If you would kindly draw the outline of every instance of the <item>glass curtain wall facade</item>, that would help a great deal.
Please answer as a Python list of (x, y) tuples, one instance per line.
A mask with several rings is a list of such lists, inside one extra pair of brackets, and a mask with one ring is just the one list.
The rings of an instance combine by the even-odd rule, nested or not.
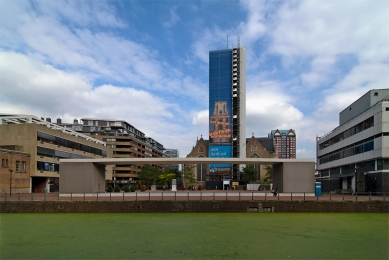
[[(245, 96), (245, 50), (242, 46), (238, 48), (210, 51), (209, 56), (209, 158), (246, 158), (245, 149), (246, 142), (245, 123), (245, 105), (246, 101)], [(221, 181), (226, 175), (232, 179), (240, 180), (240, 166), (229, 164), (209, 164), (210, 169), (209, 180), (216, 181)]]
[[(228, 50), (211, 51), (209, 55), (209, 120), (209, 158), (232, 158), (232, 49), (226, 49)], [(231, 176), (232, 164), (210, 164), (210, 179), (219, 180), (225, 175)]]

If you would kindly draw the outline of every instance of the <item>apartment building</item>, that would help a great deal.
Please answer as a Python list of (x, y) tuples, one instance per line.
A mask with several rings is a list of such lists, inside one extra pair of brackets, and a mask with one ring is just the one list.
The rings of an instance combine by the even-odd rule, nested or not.
[[(67, 128), (70, 128), (104, 142), (112, 151), (111, 157), (116, 158), (159, 158), (170, 157), (161, 143), (150, 137), (147, 137), (144, 132), (141, 131), (129, 123), (123, 120), (118, 120), (91, 118), (82, 118), (79, 120), (75, 119), (73, 124), (62, 123), (60, 119), (57, 119), (57, 123)], [(113, 165), (111, 168), (107, 168), (107, 173), (108, 171), (113, 178), (108, 182), (114, 185), (117, 184), (121, 186), (126, 184), (135, 183), (137, 179), (137, 175), (143, 166), (142, 164), (129, 164), (127, 165)], [(161, 169), (167, 166), (161, 165), (155, 165)]]
[(277, 129), (276, 130), (272, 130), (268, 135), (268, 137), (272, 138), (273, 140), (274, 147), (278, 158), (291, 159), (296, 159), (296, 133), (294, 129), (285, 130), (281, 130)]

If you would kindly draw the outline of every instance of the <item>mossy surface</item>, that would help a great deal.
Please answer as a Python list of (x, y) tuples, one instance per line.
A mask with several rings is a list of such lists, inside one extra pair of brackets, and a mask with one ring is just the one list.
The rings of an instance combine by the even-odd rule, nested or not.
[(2, 213), (0, 217), (0, 259), (7, 259), (388, 259), (389, 229), (389, 214), (385, 213)]

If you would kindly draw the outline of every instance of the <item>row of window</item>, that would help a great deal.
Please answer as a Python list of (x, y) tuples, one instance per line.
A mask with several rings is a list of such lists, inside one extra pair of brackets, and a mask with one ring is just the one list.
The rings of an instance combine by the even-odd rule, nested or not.
[(365, 130), (373, 126), (374, 126), (374, 116), (371, 117), (356, 125), (339, 134), (320, 144), (319, 147), (320, 150), (332, 145), (347, 138)]
[(105, 157), (107, 156), (107, 152), (103, 150), (86, 145), (72, 141), (55, 136), (46, 133), (40, 132), (38, 130), (37, 136), (37, 140), (42, 142), (46, 142), (53, 143), (53, 144), (61, 146), (78, 150), (86, 152), (91, 153)]
[(59, 172), (59, 164), (51, 163), (47, 162), (37, 161), (37, 170), (44, 171), (48, 171)]
[(319, 157), (319, 163), (322, 164), (333, 161), (352, 156), (358, 154), (374, 150), (374, 140), (370, 140), (366, 141), (362, 141), (342, 149), (343, 150), (338, 150), (329, 154), (324, 155), (326, 156)]
[[(26, 171), (26, 161), (21, 161), (17, 160), (15, 164), (15, 172), (20, 172), (25, 173)], [(8, 159), (2, 159), (2, 164), (1, 166), (5, 168), (6, 168), (10, 167), (8, 163)]]
[(40, 156), (55, 158), (59, 159), (61, 158), (72, 159), (76, 159), (89, 158), (89, 157), (72, 153), (67, 152), (58, 150), (55, 150), (48, 148), (38, 146), (37, 149), (37, 155)]
[[(320, 171), (320, 176), (323, 177), (329, 176), (329, 174), (333, 175), (340, 174), (345, 174), (356, 173), (373, 171), (378, 170), (388, 170), (389, 168), (389, 159), (377, 159), (376, 161), (374, 160), (359, 163), (355, 164), (345, 165), (340, 167), (336, 167), (332, 168), (328, 171), (328, 169), (326, 170)], [(377, 164), (374, 163), (377, 162)]]

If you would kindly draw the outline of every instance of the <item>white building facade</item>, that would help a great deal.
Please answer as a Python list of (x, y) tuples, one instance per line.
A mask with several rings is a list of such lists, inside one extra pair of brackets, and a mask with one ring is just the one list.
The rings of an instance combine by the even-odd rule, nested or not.
[(340, 125), (325, 136), (317, 138), (317, 180), (322, 182), (323, 191), (330, 191), (338, 189), (343, 191), (355, 193), (376, 192), (389, 192), (389, 89), (372, 89), (340, 113), (339, 118)]

